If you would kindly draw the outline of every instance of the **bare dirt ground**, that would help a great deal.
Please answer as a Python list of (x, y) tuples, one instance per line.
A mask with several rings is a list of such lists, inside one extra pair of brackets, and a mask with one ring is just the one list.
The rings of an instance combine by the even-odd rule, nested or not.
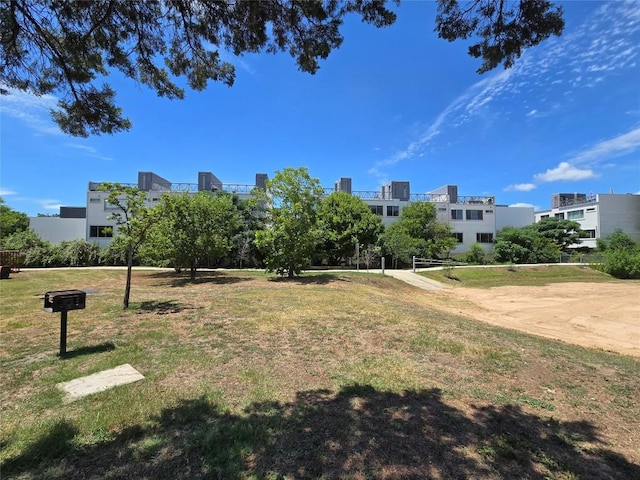
[(441, 294), (447, 297), (450, 311), (495, 325), (518, 330), (583, 346), (598, 348), (640, 358), (640, 285), (636, 282), (630, 284), (612, 283), (561, 283), (536, 287), (508, 286), (483, 289), (458, 287), (440, 290)]

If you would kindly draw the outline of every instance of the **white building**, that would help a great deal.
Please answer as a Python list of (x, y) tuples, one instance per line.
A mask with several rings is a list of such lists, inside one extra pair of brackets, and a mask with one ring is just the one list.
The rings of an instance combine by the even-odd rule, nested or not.
[(34, 230), (42, 239), (55, 244), (65, 241), (70, 241), (85, 238), (86, 226), (87, 224), (85, 207), (72, 207), (62, 206), (60, 209), (60, 215), (56, 217), (29, 217), (29, 223), (30, 229)]
[(404, 207), (413, 202), (431, 202), (435, 204), (438, 220), (450, 225), (458, 241), (458, 245), (451, 253), (464, 253), (475, 243), (479, 243), (488, 251), (492, 250), (495, 236), (498, 231), (507, 226), (520, 227), (532, 224), (534, 220), (534, 211), (532, 207), (511, 207), (495, 204), (495, 198), (491, 196), (459, 196), (457, 185), (447, 185), (427, 193), (410, 194), (410, 183), (406, 181), (399, 182), (393, 181), (382, 187), (380, 191), (351, 191), (351, 178), (342, 178), (335, 183), (334, 190), (346, 191), (359, 197), (367, 203), (373, 212), (381, 217), (385, 227), (397, 221)]
[(583, 193), (558, 193), (551, 196), (552, 209), (535, 212), (535, 222), (548, 218), (556, 218), (572, 220), (577, 222), (587, 235), (577, 247), (584, 247), (595, 248), (597, 238), (605, 238), (618, 229), (629, 235), (636, 241), (640, 241), (640, 195), (634, 194), (605, 194), (587, 195)]

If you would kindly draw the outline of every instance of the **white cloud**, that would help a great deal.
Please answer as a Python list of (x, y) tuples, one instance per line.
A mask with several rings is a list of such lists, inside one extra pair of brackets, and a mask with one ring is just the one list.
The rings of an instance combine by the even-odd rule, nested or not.
[(526, 116), (532, 116), (536, 115), (537, 111), (538, 110), (535, 109), (531, 110), (528, 114), (527, 112)]
[(50, 210), (59, 211), (61, 206), (64, 206), (58, 201), (60, 200), (56, 200), (44, 199), (46, 200), (41, 200), (38, 202), (42, 208), (46, 210)]
[(555, 168), (549, 169), (544, 173), (534, 175), (534, 178), (538, 181), (543, 182), (566, 181), (576, 181), (600, 177), (590, 169), (580, 169), (567, 162), (562, 162)]
[(25, 123), (31, 128), (39, 133), (51, 135), (62, 135), (63, 133), (56, 124), (53, 123), (50, 116), (50, 110), (56, 107), (58, 98), (50, 95), (37, 96), (14, 89), (5, 87), (9, 94), (3, 95), (0, 104), (0, 113), (19, 119)]
[(0, 196), (6, 196), (15, 195), (16, 193), (14, 191), (2, 188), (0, 188)]
[(637, 128), (627, 133), (618, 136), (614, 138), (602, 141), (591, 147), (576, 154), (572, 155), (568, 161), (575, 164), (594, 164), (606, 160), (633, 152), (640, 147), (640, 128)]
[(533, 190), (537, 188), (535, 184), (531, 183), (522, 183), (520, 184), (513, 184), (508, 186), (503, 189), (506, 191), (519, 191), (524, 192)]
[(508, 206), (511, 207), (515, 207), (528, 208), (532, 208), (536, 211), (539, 210), (539, 207), (535, 205), (527, 203), (517, 202), (519, 203), (515, 203)]
[(113, 160), (111, 157), (107, 157), (99, 154), (99, 152), (94, 147), (82, 144), (74, 143), (68, 143), (64, 145), (68, 146), (67, 147), (80, 150), (86, 153), (90, 157), (108, 161)]

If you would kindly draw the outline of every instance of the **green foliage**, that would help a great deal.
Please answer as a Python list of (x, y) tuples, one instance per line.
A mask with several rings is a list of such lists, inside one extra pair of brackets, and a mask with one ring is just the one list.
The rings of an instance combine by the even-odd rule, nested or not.
[(0, 239), (7, 237), (15, 233), (25, 231), (29, 229), (29, 219), (27, 215), (21, 212), (18, 212), (6, 205), (4, 199), (0, 196)]
[(598, 243), (598, 248), (604, 252), (604, 262), (598, 266), (603, 271), (617, 278), (626, 279), (640, 279), (640, 242), (636, 242), (628, 235), (618, 228), (612, 234)]
[(578, 222), (570, 220), (554, 218), (548, 218), (522, 228), (534, 230), (537, 234), (554, 242), (560, 249), (563, 253), (569, 251), (569, 247), (580, 243), (580, 238), (583, 233)]
[(321, 200), (318, 210), (318, 218), (319, 226), (322, 231), (322, 242), (321, 249), (328, 259), (330, 265), (336, 265), (355, 255), (355, 246), (357, 241), (362, 245), (373, 245), (377, 243), (379, 237), (383, 230), (383, 226), (380, 217), (374, 214), (369, 207), (362, 199), (345, 192), (338, 191)]
[(548, 238), (538, 235), (534, 229), (525, 227), (526, 228), (506, 227), (497, 233), (494, 249), (494, 257), (497, 262), (519, 264), (544, 263), (554, 263), (559, 261), (560, 249), (553, 241)]
[(445, 254), (454, 248), (457, 242), (449, 225), (437, 221), (435, 206), (428, 202), (413, 202), (403, 208), (400, 219), (388, 228), (383, 237), (383, 241), (386, 251), (394, 256), (394, 265), (398, 264), (396, 260), (406, 263), (410, 263), (412, 255), (429, 258), (436, 258)]
[(214, 265), (223, 257), (229, 254), (233, 247), (233, 237), (241, 223), (241, 218), (231, 196), (223, 192), (216, 194), (208, 192), (199, 192), (192, 195), (188, 193), (177, 195), (164, 195), (160, 207), (159, 216), (163, 219), (159, 222), (155, 238), (156, 242), (161, 239), (159, 252), (175, 268), (186, 268), (190, 270), (191, 279), (195, 280), (196, 271), (198, 267)]
[(469, 264), (482, 265), (486, 264), (486, 253), (483, 247), (477, 243), (473, 243), (467, 252), (464, 257), (464, 261)]
[(127, 266), (127, 247), (123, 237), (119, 236), (115, 236), (107, 247), (101, 249), (99, 255), (99, 262), (101, 265), (118, 266)]
[(255, 233), (265, 228), (264, 222), (265, 218), (265, 203), (261, 201), (259, 194), (246, 199), (238, 199), (237, 196), (232, 197), (237, 208), (241, 220), (240, 227), (233, 239), (233, 248), (231, 253), (231, 257), (236, 260), (236, 264), (241, 268), (251, 266), (258, 266), (262, 265), (262, 256), (255, 243)]
[[(262, 1), (213, 2), (201, 0), (118, 2), (89, 1), (75, 2), (17, 0), (0, 3), (2, 33), (0, 47), (0, 82), (2, 93), (8, 93), (7, 87), (40, 95), (56, 93), (61, 99), (53, 116), (64, 132), (78, 136), (122, 131), (131, 128), (131, 122), (114, 103), (115, 91), (104, 81), (111, 72), (116, 72), (156, 91), (159, 96), (175, 99), (184, 98), (183, 82), (196, 91), (205, 89), (209, 81), (219, 81), (229, 86), (234, 83), (235, 69), (220, 52), (231, 52), (235, 55), (265, 51), (271, 53), (286, 52), (295, 58), (300, 71), (315, 73), (332, 50), (340, 46), (343, 39), (340, 29), (344, 17), (351, 12), (360, 14), (363, 20), (378, 27), (391, 25), (397, 16), (376, 0), (350, 0), (343, 2)], [(186, 83), (174, 78), (186, 77)]]
[(256, 244), (263, 254), (267, 270), (291, 277), (300, 274), (301, 270), (311, 264), (312, 257), (321, 238), (321, 233), (317, 226), (317, 209), (323, 190), (318, 179), (310, 177), (306, 167), (294, 168), (290, 167), (276, 173), (273, 179), (266, 182), (268, 193), (263, 194), (262, 201), (268, 207), (266, 213), (266, 230), (256, 231)]
[(125, 187), (118, 183), (106, 182), (100, 185), (99, 189), (108, 193), (107, 202), (116, 208), (109, 218), (117, 223), (116, 235), (120, 237), (126, 253), (127, 261), (127, 273), (123, 304), (124, 309), (128, 309), (131, 286), (131, 277), (134, 258), (146, 240), (152, 227), (157, 221), (157, 210), (150, 208), (146, 205), (146, 192), (133, 187)]
[(61, 262), (66, 266), (89, 266), (97, 264), (100, 258), (100, 249), (97, 244), (88, 242), (82, 238), (77, 240), (61, 242), (59, 246)]
[(29, 229), (16, 232), (2, 239), (0, 243), (2, 248), (8, 250), (17, 250), (20, 252), (22, 265), (26, 267), (55, 267), (61, 265), (60, 250), (58, 247), (45, 240), (41, 239), (37, 233)]
[(524, 49), (538, 44), (552, 35), (560, 36), (564, 28), (563, 11), (561, 6), (556, 7), (548, 0), (531, 0), (515, 2), (506, 2), (502, 0), (495, 0), (464, 2), (461, 8), (459, 0), (438, 0), (438, 14), (436, 18), (436, 30), (440, 38), (451, 41), (473, 37), (480, 40), (469, 47), (468, 54), (476, 58), (482, 58), (482, 64), (477, 72), (484, 73), (493, 69), (502, 63), (506, 69), (511, 67)]

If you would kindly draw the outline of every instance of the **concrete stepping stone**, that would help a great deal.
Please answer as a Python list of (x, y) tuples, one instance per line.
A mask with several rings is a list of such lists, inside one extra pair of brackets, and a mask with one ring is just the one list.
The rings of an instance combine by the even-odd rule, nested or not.
[(71, 402), (88, 395), (107, 390), (116, 386), (132, 383), (146, 378), (129, 364), (124, 364), (111, 369), (102, 371), (66, 382), (59, 383), (55, 385), (65, 393), (64, 403)]

